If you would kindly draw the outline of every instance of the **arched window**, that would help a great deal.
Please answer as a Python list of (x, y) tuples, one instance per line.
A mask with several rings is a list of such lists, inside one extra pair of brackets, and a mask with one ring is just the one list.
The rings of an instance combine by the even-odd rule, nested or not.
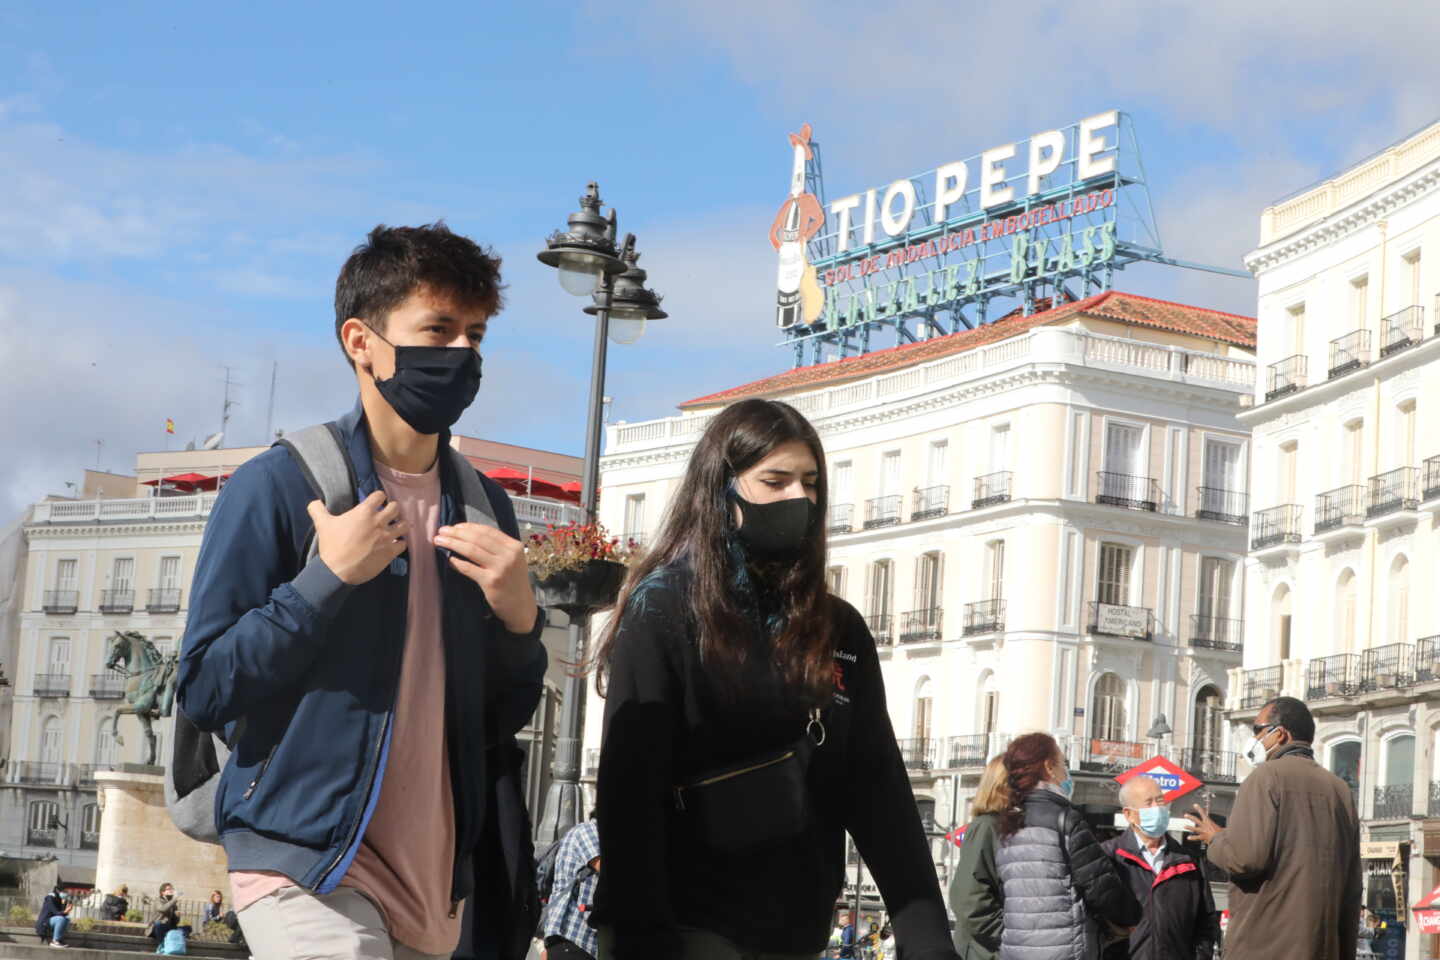
[(1337, 632), (1337, 653), (1358, 653), (1356, 638), (1356, 578), (1352, 570), (1346, 568), (1337, 582), (1335, 600), (1335, 620)]
[(1415, 776), (1415, 736), (1408, 734), (1393, 737), (1385, 742), (1383, 786), (1407, 786), (1412, 784)]
[(99, 844), (101, 817), (98, 804), (92, 803), (82, 806), (81, 847), (87, 849), (97, 849)]
[(1193, 748), (1197, 755), (1196, 760), (1203, 763), (1210, 759), (1218, 759), (1222, 746), (1225, 725), (1222, 698), (1217, 688), (1212, 685), (1207, 685), (1197, 692), (1194, 707), (1192, 730), (1192, 740)]
[(1396, 558), (1391, 567), (1389, 581), (1389, 616), (1390, 620), (1389, 643), (1409, 643), (1409, 565), (1406, 557), (1402, 555)]
[(55, 801), (32, 801), (29, 806), (29, 812), (27, 824), (27, 844), (37, 846), (56, 847), (59, 807)]
[(118, 746), (114, 739), (112, 732), (113, 716), (106, 716), (101, 719), (97, 732), (96, 742), (95, 763), (102, 766), (113, 765), (119, 761)]
[(1272, 635), (1277, 655), (1275, 662), (1281, 662), (1290, 659), (1291, 619), (1291, 592), (1288, 586), (1282, 584), (1276, 591), (1272, 600)]
[(1125, 689), (1124, 681), (1115, 673), (1106, 673), (1099, 678), (1094, 689), (1092, 709), (1092, 736), (1096, 739), (1110, 741), (1121, 741), (1125, 739), (1126, 722)]
[(47, 764), (58, 764), (62, 762), (63, 752), (63, 733), (60, 719), (55, 716), (49, 716), (43, 721), (40, 746), (40, 762)]
[(936, 800), (930, 797), (916, 796), (916, 802), (923, 828), (927, 834), (938, 832), (936, 825)]
[(1360, 776), (1361, 752), (1361, 742), (1356, 739), (1335, 744), (1330, 751), (1330, 770), (1350, 787), (1353, 793), (1358, 793)]

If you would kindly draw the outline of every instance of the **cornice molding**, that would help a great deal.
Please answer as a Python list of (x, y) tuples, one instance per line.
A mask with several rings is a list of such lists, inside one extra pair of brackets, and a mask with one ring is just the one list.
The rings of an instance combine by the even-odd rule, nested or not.
[(203, 519), (179, 521), (134, 522), (110, 524), (87, 521), (76, 523), (56, 523), (32, 525), (24, 528), (27, 539), (56, 539), (81, 537), (176, 534), (203, 534), (206, 523)]

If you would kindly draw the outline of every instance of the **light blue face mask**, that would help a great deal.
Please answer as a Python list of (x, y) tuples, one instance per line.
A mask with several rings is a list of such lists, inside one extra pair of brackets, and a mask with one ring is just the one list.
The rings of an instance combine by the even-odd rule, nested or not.
[(1170, 807), (1166, 805), (1141, 808), (1138, 812), (1141, 831), (1150, 837), (1159, 837), (1167, 830), (1170, 817)]
[(1072, 798), (1074, 793), (1074, 782), (1072, 778), (1068, 776), (1063, 780), (1057, 786), (1063, 794), (1067, 800)]

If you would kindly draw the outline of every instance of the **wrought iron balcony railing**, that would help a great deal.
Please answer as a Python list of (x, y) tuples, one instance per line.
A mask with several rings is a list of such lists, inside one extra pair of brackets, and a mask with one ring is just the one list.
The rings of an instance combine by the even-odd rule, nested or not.
[(39, 785), (60, 785), (62, 781), (63, 766), (59, 763), (28, 761), (19, 761), (14, 764), (13, 782), (24, 784)]
[(135, 591), (128, 589), (102, 589), (99, 610), (102, 614), (127, 614), (132, 612), (134, 608)]
[(1120, 637), (1149, 641), (1153, 633), (1154, 617), (1152, 608), (1089, 601), (1088, 632), (1093, 635)]
[(1416, 683), (1426, 683), (1440, 681), (1440, 635), (1420, 639), (1416, 644), (1415, 667)]
[(1351, 484), (1317, 495), (1315, 512), (1314, 533), (1318, 535), (1351, 526), (1361, 525), (1365, 518), (1367, 488), (1360, 484)]
[(1280, 695), (1283, 678), (1283, 668), (1279, 665), (1243, 671), (1241, 709), (1256, 709)]
[(972, 500), (972, 509), (979, 509), (1008, 502), (1012, 499), (1012, 472), (1007, 470), (975, 477), (974, 496)]
[(1158, 498), (1158, 485), (1154, 478), (1104, 471), (1099, 471), (1098, 476), (1098, 488), (1096, 503), (1120, 506), (1128, 508), (1153, 512), (1157, 509)]
[(1370, 361), (1371, 353), (1371, 335), (1369, 330), (1357, 330), (1330, 341), (1329, 379), (1334, 379), (1367, 365)]
[(34, 684), (34, 695), (40, 697), (70, 697), (70, 675), (50, 673), (47, 674), (36, 674)]
[(873, 498), (866, 501), (864, 528), (871, 529), (900, 523), (903, 503), (903, 497), (898, 495)]
[(877, 646), (890, 646), (894, 643), (893, 630), (893, 616), (887, 612), (880, 614), (872, 614), (865, 617), (866, 624), (873, 636)]
[(1440, 817), (1440, 781), (1432, 781), (1429, 785), (1429, 795), (1427, 809), (1427, 816), (1431, 818)]
[(106, 673), (90, 675), (89, 684), (89, 694), (92, 699), (120, 699), (124, 696), (127, 680), (123, 675), (116, 672), (106, 672)]
[(1194, 613), (1191, 617), (1190, 645), (1196, 647), (1235, 652), (1241, 652), (1243, 648), (1243, 620)]
[(1180, 764), (1184, 770), (1207, 782), (1238, 783), (1237, 766), (1237, 757), (1236, 753), (1197, 748), (1183, 748), (1180, 752)]
[(71, 785), (77, 788), (84, 789), (94, 788), (97, 784), (96, 777), (96, 772), (116, 770), (116, 765), (112, 763), (88, 763), (86, 764), (73, 764), (71, 774)]
[(1374, 800), (1373, 819), (1409, 819), (1413, 811), (1413, 784), (1406, 783), (1377, 787), (1374, 791)]
[(962, 631), (963, 635), (968, 636), (1005, 631), (1006, 600), (1002, 599), (991, 599), (965, 604)]
[(854, 504), (833, 504), (828, 507), (827, 532), (833, 534), (849, 533), (853, 531), (854, 519)]
[(593, 780), (598, 776), (598, 772), (600, 760), (600, 749), (589, 749), (584, 752), (584, 761), (582, 767), (582, 778), (589, 780)]
[(1419, 470), (1412, 467), (1402, 467), (1370, 478), (1367, 517), (1371, 519), (1397, 512), (1417, 510), (1419, 503)]
[(43, 593), (42, 608), (45, 614), (73, 614), (77, 612), (78, 606), (78, 590), (48, 590)]
[(98, 850), (100, 836), (98, 831), (82, 831), (80, 841), (81, 849)]
[(942, 627), (943, 607), (935, 606), (902, 613), (899, 640), (901, 644), (937, 641), (942, 639)]
[(1423, 463), (1422, 499), (1428, 501), (1440, 498), (1440, 456), (1435, 456), (1426, 459)]
[(1267, 402), (1297, 391), (1306, 386), (1308, 359), (1305, 355), (1295, 355), (1268, 366), (1268, 380), (1265, 398)]
[(898, 741), (903, 762), (907, 769), (913, 771), (929, 771), (935, 766), (935, 753), (937, 741), (930, 738), (913, 738)]
[(1360, 670), (1360, 656), (1352, 654), (1341, 654), (1310, 660), (1306, 668), (1306, 700), (1338, 699), (1354, 695), (1359, 690)]
[(1362, 693), (1404, 688), (1413, 684), (1415, 680), (1415, 645), (1406, 643), (1395, 643), (1365, 650), (1361, 655), (1359, 690)]
[(947, 767), (951, 769), (972, 769), (983, 768), (988, 761), (989, 744), (990, 738), (987, 734), (949, 737), (947, 748)]
[(180, 608), (180, 588), (151, 588), (148, 593), (146, 609), (151, 613), (176, 613)]
[(41, 829), (29, 828), (26, 834), (26, 843), (31, 846), (46, 847), (52, 848), (57, 846), (58, 829)]
[(1288, 504), (1270, 508), (1256, 513), (1252, 516), (1251, 539), (1252, 550), (1258, 550), (1282, 544), (1298, 544), (1301, 540), (1300, 522), (1303, 509), (1300, 505)]
[(1423, 306), (1413, 305), (1381, 319), (1380, 357), (1387, 357), (1416, 344), (1423, 338)]
[(1198, 498), (1197, 518), (1237, 524), (1244, 524), (1248, 517), (1248, 493), (1213, 487), (1202, 486), (1197, 488)]
[(914, 521), (931, 519), (945, 516), (949, 510), (949, 501), (950, 489), (948, 485), (940, 485), (916, 490), (914, 494), (914, 504), (910, 519)]

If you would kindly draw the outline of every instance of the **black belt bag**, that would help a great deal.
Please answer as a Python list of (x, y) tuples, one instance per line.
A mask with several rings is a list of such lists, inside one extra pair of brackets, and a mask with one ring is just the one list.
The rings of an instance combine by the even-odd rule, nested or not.
[(730, 766), (705, 773), (674, 787), (675, 807), (697, 840), (713, 850), (736, 851), (745, 850), (799, 836), (809, 824), (810, 808), (807, 781), (808, 768), (814, 749), (824, 743), (825, 735), (819, 708), (811, 709), (805, 732), (795, 743), (776, 753), (758, 756)]

